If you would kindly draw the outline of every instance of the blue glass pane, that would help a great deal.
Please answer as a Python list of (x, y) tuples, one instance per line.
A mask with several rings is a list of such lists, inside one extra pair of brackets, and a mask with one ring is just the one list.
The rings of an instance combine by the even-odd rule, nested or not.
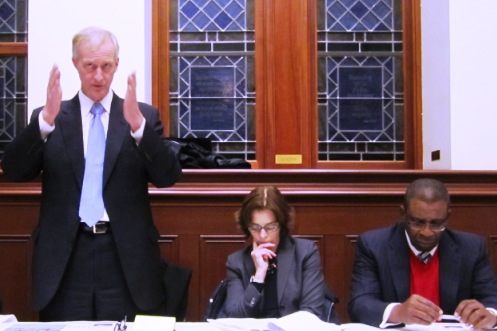
[(368, 12), (368, 8), (363, 4), (364, 3), (358, 2), (350, 8), (350, 12), (359, 20), (363, 18), (363, 16)]
[(327, 10), (326, 19), (326, 31), (388, 31), (393, 29), (393, 0), (358, 0), (354, 1), (346, 0), (326, 0), (326, 6)]
[(0, 158), (3, 153), (5, 147), (26, 125), (27, 108), (26, 77), (26, 57), (0, 57)]
[(27, 0), (0, 0), (0, 42), (23, 42), (27, 41)]
[(180, 5), (178, 15), (179, 31), (242, 31), (246, 29), (246, 20), (244, 16), (246, 5), (246, 0), (179, 0)]

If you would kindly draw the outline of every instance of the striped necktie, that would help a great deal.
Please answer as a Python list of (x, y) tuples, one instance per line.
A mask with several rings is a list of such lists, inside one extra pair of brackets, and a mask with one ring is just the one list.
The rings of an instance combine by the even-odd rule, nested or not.
[(418, 254), (418, 258), (425, 264), (426, 264), (431, 260), (432, 256), (430, 253), (431, 252), (425, 251), (427, 252), (422, 252)]

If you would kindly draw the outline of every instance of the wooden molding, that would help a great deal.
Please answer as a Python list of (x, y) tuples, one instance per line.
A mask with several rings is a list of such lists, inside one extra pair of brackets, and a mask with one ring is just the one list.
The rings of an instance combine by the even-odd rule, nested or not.
[(28, 53), (28, 43), (26, 42), (0, 42), (0, 55), (5, 56), (5, 55), (20, 56), (27, 55)]

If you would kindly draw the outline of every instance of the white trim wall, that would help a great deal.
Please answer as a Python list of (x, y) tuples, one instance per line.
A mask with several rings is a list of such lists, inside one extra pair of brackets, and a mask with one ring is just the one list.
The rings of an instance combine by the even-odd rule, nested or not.
[(30, 112), (36, 107), (45, 104), (47, 84), (50, 70), (54, 64), (58, 65), (61, 71), (61, 81), (63, 92), (63, 99), (72, 98), (80, 88), (80, 81), (76, 70), (71, 62), (72, 52), (72, 37), (83, 28), (89, 26), (98, 26), (112, 31), (117, 37), (120, 47), (120, 61), (118, 70), (115, 74), (112, 89), (123, 98), (126, 90), (127, 75), (135, 70), (137, 75), (137, 96), (140, 101), (151, 102), (151, 64), (151, 37), (149, 37), (151, 26), (150, 0), (41, 0), (29, 1), (28, 34), (29, 38), (28, 61), (28, 108)]
[[(497, 170), (497, 155), (495, 146), (497, 141), (497, 38), (497, 21), (494, 16), (497, 11), (497, 0), (422, 0), (422, 23), (423, 133), (424, 169), (481, 170)], [(441, 150), (441, 161), (431, 161), (431, 151)]]

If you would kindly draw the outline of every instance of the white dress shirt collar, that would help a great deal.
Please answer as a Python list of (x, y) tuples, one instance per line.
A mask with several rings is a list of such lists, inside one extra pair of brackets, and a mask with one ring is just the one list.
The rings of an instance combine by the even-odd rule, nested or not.
[[(416, 257), (417, 256), (421, 253), (421, 252), (414, 247), (411, 242), (408, 234), (406, 230), (405, 233), (406, 237), (409, 247)], [(430, 252), (431, 256), (434, 256), (434, 254), (436, 251), (438, 247), (438, 243)]]
[[(80, 90), (78, 94), (81, 108), (81, 112), (82, 116), (85, 116), (90, 112), (91, 108), (95, 102), (88, 97)], [(114, 91), (110, 90), (107, 94), (100, 102), (104, 108), (106, 112), (110, 113), (112, 100), (113, 98), (113, 92)]]

